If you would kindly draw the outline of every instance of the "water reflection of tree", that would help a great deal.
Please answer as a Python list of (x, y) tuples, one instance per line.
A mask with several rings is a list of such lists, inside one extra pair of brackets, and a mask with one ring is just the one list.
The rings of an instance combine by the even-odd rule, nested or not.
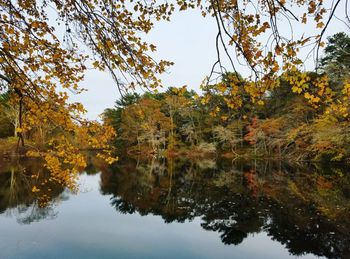
[[(149, 163), (137, 163), (129, 160), (121, 163), (113, 170), (104, 170), (101, 175), (101, 190), (103, 194), (113, 194), (112, 205), (119, 211), (123, 213), (132, 213), (137, 212), (143, 215), (152, 214), (162, 216), (165, 222), (177, 221), (182, 222), (198, 217), (202, 219), (201, 226), (205, 229), (219, 232), (223, 243), (239, 245), (249, 234), (265, 231), (273, 239), (285, 245), (292, 254), (299, 255), (307, 253), (334, 258), (350, 257), (349, 247), (350, 239), (350, 200), (348, 194), (350, 179), (342, 169), (331, 169), (339, 171), (330, 173), (315, 167), (287, 166), (282, 164), (262, 163), (243, 163), (232, 165), (226, 162), (218, 163), (216, 167), (207, 168), (197, 161), (153, 161)], [(154, 166), (156, 163), (163, 166)]]
[[(44, 169), (41, 162), (37, 160), (26, 160), (24, 161), (9, 161), (0, 163), (0, 214), (4, 213), (11, 216), (16, 217), (18, 222), (22, 224), (28, 224), (45, 219), (51, 219), (56, 217), (57, 213), (55, 210), (55, 202), (63, 199), (67, 199), (67, 196), (61, 195), (65, 188), (50, 181), (50, 175), (48, 171)], [(40, 192), (33, 191), (37, 186), (41, 187)]]

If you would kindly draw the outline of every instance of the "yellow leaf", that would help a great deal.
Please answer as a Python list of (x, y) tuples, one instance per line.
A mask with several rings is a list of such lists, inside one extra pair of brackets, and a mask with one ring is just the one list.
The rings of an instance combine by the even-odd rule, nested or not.
[(319, 28), (323, 28), (324, 27), (324, 23), (322, 22), (317, 23), (317, 26), (315, 27)]
[(35, 186), (34, 187), (33, 185), (32, 190), (33, 193), (38, 192), (41, 190)]

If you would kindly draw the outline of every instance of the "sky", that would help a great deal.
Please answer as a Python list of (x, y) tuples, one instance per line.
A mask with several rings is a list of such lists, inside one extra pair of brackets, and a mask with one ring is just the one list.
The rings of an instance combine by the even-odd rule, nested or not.
[[(216, 33), (216, 24), (214, 20), (210, 18), (203, 18), (198, 11), (190, 10), (179, 14), (175, 14), (170, 22), (160, 22), (155, 24), (155, 28), (144, 38), (149, 42), (154, 42), (157, 46), (157, 53), (154, 55), (157, 60), (163, 59), (171, 61), (175, 63), (168, 71), (160, 76), (165, 89), (170, 86), (175, 86), (177, 87), (185, 85), (192, 89), (199, 91), (199, 86), (204, 78), (209, 74), (212, 66), (216, 59), (215, 41)], [(97, 119), (99, 114), (103, 112), (105, 108), (113, 107), (115, 100), (120, 97), (118, 90), (116, 86), (108, 72), (102, 72), (94, 70), (89, 70), (86, 74), (85, 80), (80, 85), (89, 90), (77, 96), (71, 96), (72, 101), (81, 101), (88, 111), (87, 116), (90, 119)]]
[[(174, 86), (179, 87), (184, 85), (199, 92), (199, 87), (201, 83), (210, 72), (212, 66), (216, 60), (215, 38), (217, 33), (217, 27), (214, 19), (210, 17), (203, 18), (198, 10), (186, 10), (188, 11), (174, 14), (170, 22), (156, 22), (154, 28), (149, 34), (145, 35), (145, 40), (157, 45), (157, 51), (154, 56), (156, 60), (165, 59), (175, 63), (167, 72), (160, 76), (165, 89), (170, 86)], [(85, 80), (81, 84), (82, 87), (88, 89), (88, 91), (76, 96), (72, 95), (70, 100), (82, 102), (87, 110), (86, 118), (94, 120), (99, 118), (97, 117), (107, 108), (113, 107), (114, 103), (120, 96), (116, 86), (108, 72), (102, 72), (94, 70), (89, 70), (86, 74)], [(349, 29), (345, 25), (334, 18), (324, 38), (340, 31), (346, 31)], [(310, 34), (314, 34), (315, 26), (311, 25), (293, 28), (294, 35)], [(289, 27), (282, 24), (281, 30), (288, 34)], [(312, 69), (314, 63), (311, 57), (308, 63), (308, 69)], [(244, 74), (247, 73), (247, 68), (239, 67), (239, 72)], [(343, 14), (340, 13), (337, 15), (342, 18)], [(345, 11), (339, 7), (340, 12)]]

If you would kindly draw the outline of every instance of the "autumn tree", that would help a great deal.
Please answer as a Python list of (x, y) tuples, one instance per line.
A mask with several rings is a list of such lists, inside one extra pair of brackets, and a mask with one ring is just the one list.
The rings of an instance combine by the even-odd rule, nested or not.
[(262, 129), (261, 127), (261, 123), (257, 117), (253, 117), (250, 124), (247, 127), (247, 132), (245, 136), (244, 135), (244, 140), (254, 147), (254, 155), (257, 155), (257, 152), (259, 148), (265, 152), (267, 151), (267, 148), (265, 140), (265, 134)]
[[(122, 113), (124, 109), (133, 104), (134, 104), (139, 101), (140, 97), (140, 95), (136, 93), (128, 93), (124, 95), (120, 98), (121, 99), (116, 100), (115, 105), (113, 108), (109, 108), (105, 109), (102, 115), (103, 119), (104, 122), (112, 126), (117, 134), (115, 140), (114, 144), (120, 149), (124, 146), (124, 144), (122, 136), (123, 135), (122, 130), (121, 123), (122, 125)], [(119, 153), (119, 150), (116, 151)]]
[[(180, 88), (174, 88), (170, 89), (170, 91), (165, 97), (164, 104), (165, 102), (165, 108), (167, 112), (169, 115), (170, 121), (170, 125), (169, 148), (170, 150), (174, 149), (175, 145), (175, 133), (176, 123), (175, 119), (177, 115), (181, 114), (184, 109), (185, 111), (185, 107), (189, 105), (189, 101), (184, 95), (184, 93), (188, 90), (184, 87)], [(186, 132), (190, 134), (192, 133), (188, 132)]]
[(171, 121), (161, 110), (161, 103), (157, 100), (146, 98), (142, 98), (138, 102), (127, 107), (122, 112), (121, 123), (122, 137), (127, 143), (129, 147), (134, 147), (140, 152), (145, 146), (150, 148), (151, 152), (157, 153), (161, 149), (165, 149), (167, 144), (167, 140), (171, 130)]
[(19, 115), (18, 108), (15, 104), (11, 104), (10, 101), (10, 93), (7, 92), (0, 95), (0, 112), (2, 119), (2, 123), (0, 124), (4, 125), (8, 122), (11, 126), (13, 134), (11, 135), (16, 136), (17, 136), (17, 128), (19, 125)]
[(226, 128), (220, 125), (218, 126), (216, 126), (213, 130), (214, 136), (217, 140), (219, 143), (228, 144), (232, 153), (235, 153), (233, 154), (238, 155), (235, 150), (237, 145), (243, 140), (240, 137), (239, 131), (236, 130), (238, 129), (231, 127), (226, 127)]
[(313, 131), (311, 142), (309, 147), (308, 147), (311, 153), (318, 160), (343, 161), (349, 161), (349, 149), (350, 137), (349, 139), (350, 128), (348, 127), (348, 123), (344, 123), (340, 122), (337, 118), (329, 114), (327, 114), (322, 116), (315, 120), (311, 126)]

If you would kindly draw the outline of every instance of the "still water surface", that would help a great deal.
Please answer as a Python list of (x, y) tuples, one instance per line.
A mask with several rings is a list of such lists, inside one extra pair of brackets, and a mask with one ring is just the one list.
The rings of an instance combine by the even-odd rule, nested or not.
[(72, 193), (61, 186), (52, 183), (45, 187), (51, 191), (31, 192), (37, 174), (43, 179), (49, 176), (39, 163), (31, 161), (1, 162), (0, 177), (0, 258), (291, 258), (313, 258), (317, 257), (340, 258), (350, 258), (350, 179), (345, 168), (325, 168), (318, 166), (291, 166), (262, 162), (245, 163), (217, 162), (208, 160), (194, 161), (152, 161), (142, 162), (129, 159), (122, 161), (114, 168), (92, 165), (80, 176), (78, 193)]

